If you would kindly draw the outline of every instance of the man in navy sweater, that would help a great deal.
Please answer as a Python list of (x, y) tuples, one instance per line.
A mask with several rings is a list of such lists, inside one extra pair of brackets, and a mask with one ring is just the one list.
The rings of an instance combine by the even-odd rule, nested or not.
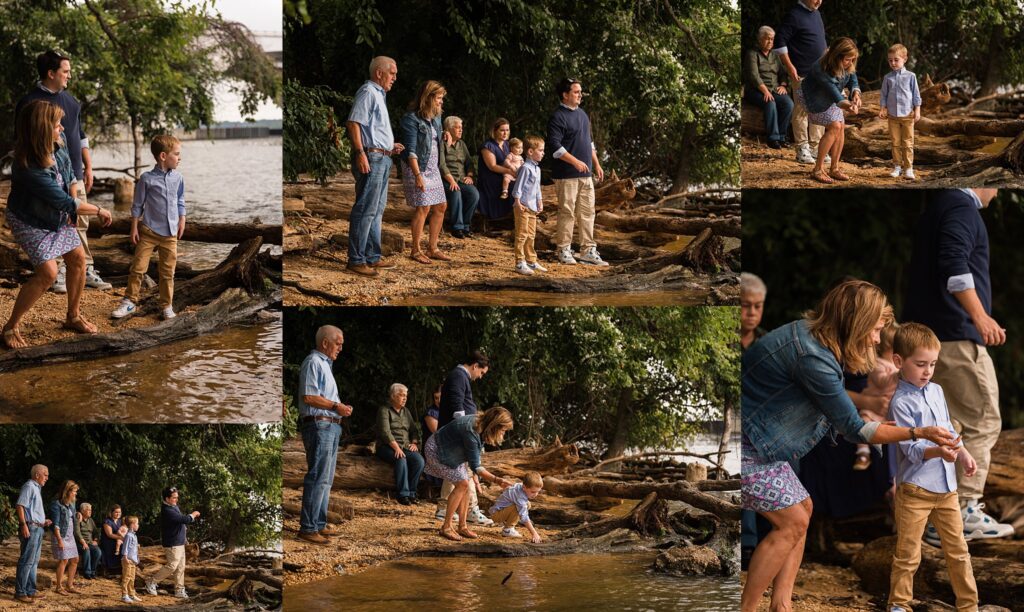
[[(798, 0), (797, 5), (791, 8), (776, 31), (775, 46), (773, 50), (777, 55), (789, 74), (791, 87), (798, 88), (803, 77), (809, 74), (812, 67), (824, 54), (827, 48), (827, 43), (823, 21), (819, 10), (822, 0)], [(793, 130), (797, 161), (801, 163), (814, 164), (819, 141), (824, 132), (824, 127), (810, 124), (806, 108), (799, 101), (794, 107), (791, 120)]]
[(166, 563), (146, 583), (147, 592), (151, 595), (158, 595), (157, 587), (160, 582), (173, 574), (175, 582), (175, 597), (182, 599), (189, 599), (184, 585), (185, 567), (185, 549), (187, 529), (186, 525), (191, 524), (201, 515), (197, 510), (187, 514), (183, 513), (178, 506), (179, 494), (178, 490), (172, 486), (163, 490), (163, 501), (161, 511), (161, 542), (164, 548)]
[(579, 106), (582, 99), (582, 86), (578, 80), (567, 78), (559, 82), (556, 89), (561, 101), (548, 123), (547, 150), (552, 152), (552, 176), (555, 182), (558, 201), (558, 210), (555, 236), (556, 254), (559, 261), (564, 264), (577, 264), (571, 250), (574, 226), (579, 226), (580, 242), (580, 261), (591, 265), (608, 266), (599, 255), (594, 237), (595, 197), (593, 175), (600, 183), (604, 175), (593, 140), (589, 117)]
[[(927, 204), (915, 228), (903, 320), (920, 322), (931, 328), (941, 341), (941, 355), (935, 367), (934, 379), (944, 390), (950, 416), (962, 425), (963, 445), (977, 461), (977, 472), (968, 478), (958, 461), (957, 476), (965, 539), (993, 538), (1013, 536), (1012, 525), (1000, 524), (984, 512), (980, 503), (989, 469), (991, 450), (1000, 435), (1001, 423), (996, 374), (986, 347), (1003, 345), (1006, 340), (1006, 331), (992, 317), (992, 295), (989, 271), (989, 243), (987, 229), (980, 213), (996, 195), (997, 189), (955, 189), (930, 192)], [(930, 523), (925, 531), (925, 540), (936, 546), (940, 544), (937, 531)]]
[[(66, 90), (71, 73), (70, 58), (51, 50), (37, 56), (37, 71), (40, 79), (35, 88), (20, 99), (16, 105), (15, 118), (25, 105), (36, 100), (44, 100), (60, 107), (64, 113), (61, 121), (75, 177), (81, 184), (77, 198), (85, 202), (87, 193), (91, 190), (93, 182), (91, 155), (88, 140), (81, 125), (80, 114), (81, 104)], [(112, 285), (104, 281), (94, 269), (93, 258), (86, 235), (89, 223), (87, 215), (78, 215), (77, 231), (86, 255), (86, 286), (101, 289), (110, 289)], [(66, 293), (66, 270), (62, 257), (56, 279), (51, 289), (58, 293)]]

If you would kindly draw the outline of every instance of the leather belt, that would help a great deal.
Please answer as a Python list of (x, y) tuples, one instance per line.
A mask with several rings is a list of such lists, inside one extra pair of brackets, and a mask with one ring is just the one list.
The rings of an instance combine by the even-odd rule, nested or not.
[(369, 152), (377, 152), (389, 157), (393, 155), (393, 151), (388, 149), (374, 148), (365, 148), (364, 151)]
[(337, 418), (324, 416), (304, 416), (300, 418), (300, 423), (305, 423), (315, 421), (323, 421), (330, 422), (334, 424), (341, 424), (341, 418)]

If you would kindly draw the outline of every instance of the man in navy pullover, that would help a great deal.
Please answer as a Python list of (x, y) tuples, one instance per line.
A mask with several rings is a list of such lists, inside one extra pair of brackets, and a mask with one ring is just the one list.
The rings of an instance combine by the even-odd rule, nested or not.
[[(942, 344), (940, 356), (935, 368), (934, 379), (944, 390), (950, 416), (962, 425), (963, 445), (977, 461), (977, 472), (968, 478), (958, 463), (956, 472), (966, 540), (1011, 536), (1015, 532), (1011, 525), (1000, 524), (983, 512), (979, 504), (989, 469), (991, 451), (1001, 430), (1001, 421), (996, 373), (986, 347), (1004, 345), (1007, 333), (992, 317), (992, 291), (989, 270), (989, 245), (988, 232), (980, 213), (996, 195), (997, 189), (954, 189), (930, 192), (927, 204), (915, 228), (903, 319), (925, 324), (935, 332)], [(938, 534), (930, 524), (925, 533), (925, 540), (939, 546)]]
[[(89, 142), (81, 125), (80, 112), (81, 104), (66, 90), (71, 73), (70, 58), (51, 50), (37, 56), (37, 71), (40, 79), (35, 88), (20, 99), (16, 105), (15, 118), (25, 105), (36, 100), (44, 100), (60, 107), (64, 111), (61, 121), (75, 177), (81, 184), (77, 198), (87, 202), (86, 195), (92, 188), (93, 176)], [(88, 216), (78, 215), (77, 231), (86, 255), (86, 286), (101, 289), (110, 289), (112, 285), (104, 281), (94, 269), (93, 257), (87, 240)], [(58, 293), (66, 293), (66, 268), (61, 257), (58, 276), (51, 289)]]
[(582, 87), (578, 80), (567, 78), (559, 82), (556, 89), (561, 102), (549, 121), (547, 139), (547, 150), (552, 152), (552, 176), (555, 182), (558, 201), (558, 210), (555, 237), (556, 252), (559, 262), (566, 264), (577, 264), (571, 250), (574, 227), (578, 225), (580, 236), (580, 262), (602, 266), (609, 265), (600, 258), (594, 238), (595, 198), (592, 170), (598, 181), (602, 181), (604, 175), (593, 140), (589, 117), (579, 106), (582, 99)]
[(147, 592), (151, 595), (157, 595), (157, 587), (158, 583), (173, 574), (175, 581), (175, 597), (182, 599), (189, 599), (184, 586), (185, 564), (185, 549), (187, 529), (186, 525), (191, 524), (201, 515), (197, 510), (187, 514), (183, 513), (178, 506), (179, 494), (178, 490), (172, 486), (163, 490), (163, 501), (161, 511), (161, 537), (167, 563), (146, 583)]

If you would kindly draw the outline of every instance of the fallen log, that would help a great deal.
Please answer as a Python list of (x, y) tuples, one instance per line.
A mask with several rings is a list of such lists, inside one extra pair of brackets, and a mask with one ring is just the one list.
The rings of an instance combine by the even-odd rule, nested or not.
[(991, 450), (991, 455), (988, 476), (986, 480), (984, 493), (985, 497), (1012, 496), (1024, 496), (1024, 479), (1020, 478), (1024, 471), (1024, 428), (1001, 431), (996, 443)]
[(569, 538), (542, 542), (538, 544), (526, 543), (504, 544), (462, 542), (451, 545), (443, 545), (415, 550), (409, 554), (414, 556), (441, 557), (520, 557), (582, 553), (637, 552), (649, 550), (648, 544), (636, 532), (625, 529), (618, 529), (597, 537)]
[(661, 499), (682, 501), (702, 510), (709, 512), (723, 519), (736, 520), (740, 519), (740, 507), (713, 495), (701, 491), (693, 484), (683, 481), (672, 483), (623, 483), (586, 479), (561, 480), (549, 476), (545, 481), (545, 487), (549, 492), (559, 495), (571, 497), (587, 495), (633, 499), (642, 499), (654, 491)]
[[(337, 525), (352, 519), (354, 515), (354, 509), (350, 505), (348, 514), (333, 511), (329, 509), (326, 516), (328, 522)], [(294, 502), (283, 502), (281, 506), (283, 512), (295, 516), (301, 516), (301, 504)]]
[[(237, 244), (254, 237), (260, 237), (264, 243), (278, 245), (282, 244), (281, 226), (252, 223), (208, 223), (187, 221), (185, 231), (180, 240), (187, 241), (228, 244)], [(126, 217), (121, 217), (114, 220), (110, 226), (104, 227), (98, 222), (91, 222), (87, 233), (89, 237), (98, 238), (109, 234), (130, 235), (131, 219)]]
[[(871, 158), (885, 160), (891, 159), (892, 144), (887, 134), (879, 134), (874, 137), (864, 135), (857, 127), (848, 126), (845, 131), (844, 158), (851, 159)], [(916, 164), (933, 165), (940, 165), (979, 159), (979, 154), (954, 148), (947, 144), (928, 144), (921, 142), (915, 142), (914, 155)]]
[(244, 290), (232, 288), (226, 291), (217, 299), (196, 311), (181, 313), (176, 318), (147, 327), (102, 334), (76, 336), (70, 339), (45, 345), (9, 350), (0, 355), (0, 372), (7, 372), (26, 367), (102, 357), (129, 353), (208, 333), (222, 326), (250, 318), (258, 312), (283, 300), (280, 290), (267, 294), (250, 296)]
[[(603, 277), (578, 279), (566, 278), (539, 278), (535, 276), (529, 277), (487, 280), (455, 287), (452, 291), (485, 291), (499, 289), (514, 289), (558, 293), (573, 293), (582, 294), (593, 293), (634, 292), (658, 290), (674, 291), (688, 289), (692, 291), (707, 290), (694, 281), (694, 272), (680, 265), (671, 265), (662, 269), (648, 273), (618, 273)], [(684, 297), (681, 293), (678, 300), (683, 303)]]
[(1024, 120), (988, 120), (965, 118), (937, 120), (923, 118), (915, 124), (918, 133), (937, 136), (961, 135), (976, 136), (1015, 137), (1024, 131)]
[(193, 576), (203, 576), (227, 579), (235, 579), (244, 576), (249, 578), (279, 589), (283, 588), (283, 578), (264, 570), (216, 567), (190, 565), (186, 567), (186, 574)]
[[(406, 237), (405, 233), (382, 227), (380, 239), (381, 247), (381, 253), (384, 257), (402, 253), (407, 249)], [(342, 250), (347, 250), (348, 246), (348, 233), (340, 232), (332, 235), (329, 239), (334, 248)]]
[(620, 517), (610, 517), (569, 530), (559, 534), (558, 539), (582, 537), (594, 537), (602, 535), (617, 529), (630, 529), (644, 536), (660, 535), (671, 530), (668, 520), (667, 504), (655, 492), (651, 492), (642, 499), (628, 515)]
[(1003, 168), (1015, 175), (1024, 174), (1024, 132), (1020, 132), (1002, 152), (991, 155), (974, 156), (974, 159), (955, 164), (934, 174), (933, 178), (941, 178), (971, 176), (992, 168)]
[(605, 211), (597, 213), (595, 220), (600, 225), (626, 231), (649, 231), (689, 235), (696, 235), (705, 229), (710, 229), (717, 235), (735, 237), (742, 237), (742, 231), (739, 219), (732, 218), (714, 219), (710, 218), (701, 220), (658, 216), (654, 215), (622, 216)]

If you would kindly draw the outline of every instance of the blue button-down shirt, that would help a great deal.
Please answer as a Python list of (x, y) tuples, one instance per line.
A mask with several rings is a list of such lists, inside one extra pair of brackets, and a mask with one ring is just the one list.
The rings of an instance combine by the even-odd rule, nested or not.
[(539, 165), (531, 159), (526, 158), (524, 162), (520, 167), (517, 173), (514, 187), (511, 195), (531, 211), (538, 212), (541, 199), (541, 171)]
[(380, 85), (372, 81), (367, 81), (357, 90), (353, 105), (347, 120), (359, 124), (363, 148), (377, 148), (389, 150), (393, 148), (395, 141), (386, 104), (386, 92)]
[(512, 505), (516, 506), (521, 522), (525, 524), (530, 521), (529, 513), (530, 501), (525, 491), (523, 483), (518, 483), (504, 490), (490, 510), (490, 514), (492, 515), (505, 508)]
[(914, 109), (922, 104), (922, 100), (915, 74), (904, 68), (899, 70), (891, 71), (884, 77), (880, 94), (880, 105), (886, 108), (889, 116), (895, 118), (903, 118), (913, 115)]
[(139, 545), (136, 533), (129, 528), (128, 532), (124, 537), (122, 544), (122, 556), (128, 559), (137, 565), (139, 564)]
[[(957, 435), (951, 424), (942, 389), (939, 385), (930, 382), (921, 388), (901, 379), (890, 403), (891, 416), (898, 426), (911, 427), (941, 426)], [(902, 441), (898, 443), (896, 484), (908, 482), (934, 493), (945, 493), (956, 491), (957, 486), (955, 465), (940, 458), (924, 459), (924, 453), (927, 448), (937, 446), (932, 442), (920, 438), (916, 441)]]
[(333, 402), (340, 402), (337, 385), (332, 372), (332, 360), (325, 354), (315, 349), (305, 359), (300, 366), (298, 407), (300, 416), (323, 416), (338, 418), (339, 414), (331, 410), (309, 406), (303, 401), (303, 396), (318, 396), (323, 397)]
[(35, 480), (28, 480), (22, 487), (15, 505), (24, 507), (25, 517), (25, 521), (30, 524), (35, 523), (41, 525), (46, 521), (43, 507), (41, 486)]
[(161, 236), (173, 236), (177, 234), (179, 218), (185, 217), (184, 181), (182, 175), (174, 169), (162, 170), (158, 164), (152, 170), (143, 173), (136, 185), (131, 212), (133, 218), (140, 218), (142, 224)]

